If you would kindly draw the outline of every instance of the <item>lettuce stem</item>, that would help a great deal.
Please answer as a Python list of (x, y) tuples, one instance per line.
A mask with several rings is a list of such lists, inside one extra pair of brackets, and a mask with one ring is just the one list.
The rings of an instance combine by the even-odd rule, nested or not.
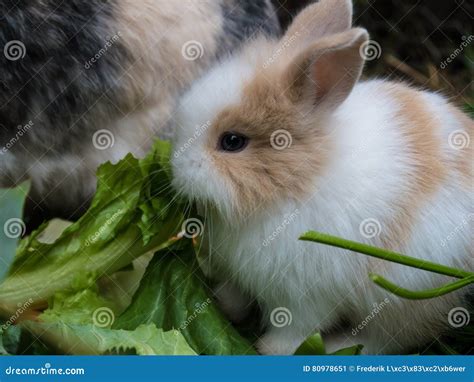
[(106, 274), (111, 274), (123, 268), (137, 258), (152, 250), (159, 249), (167, 244), (170, 237), (176, 234), (177, 221), (173, 219), (164, 225), (161, 234), (154, 237), (148, 245), (143, 245), (140, 229), (134, 224), (130, 224), (126, 230), (117, 235), (116, 239), (108, 243), (106, 247), (98, 252), (87, 254), (87, 249), (80, 249), (66, 262), (60, 265), (54, 264), (48, 265), (41, 269), (17, 275), (10, 275), (0, 286), (0, 314), (13, 311), (20, 305), (32, 298), (35, 306), (46, 300), (59, 290), (63, 290), (71, 287), (74, 281), (85, 274), (94, 274), (100, 277)]

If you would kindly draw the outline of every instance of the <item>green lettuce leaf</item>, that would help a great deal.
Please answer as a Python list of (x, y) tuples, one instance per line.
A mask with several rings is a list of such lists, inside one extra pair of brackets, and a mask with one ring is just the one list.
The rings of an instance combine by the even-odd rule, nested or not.
[(295, 355), (326, 355), (325, 345), (323, 341), (322, 336), (318, 333), (311, 336), (299, 347), (295, 353)]
[(182, 212), (184, 208), (174, 201), (170, 189), (170, 176), (169, 163), (170, 147), (168, 143), (158, 141), (151, 152), (146, 158), (139, 160), (129, 155), (116, 164), (106, 163), (98, 169), (98, 188), (89, 210), (76, 222), (67, 227), (53, 243), (45, 243), (38, 239), (47, 226), (42, 226), (38, 231), (21, 241), (14, 261), (7, 277), (0, 286), (0, 311), (10, 311), (31, 298), (37, 303), (47, 300), (57, 291), (66, 290), (85, 275), (91, 275), (96, 279), (104, 275), (113, 273), (128, 265), (135, 259), (153, 249), (168, 245), (169, 239), (179, 231), (183, 218)]
[(49, 308), (43, 312), (39, 318), (42, 322), (76, 324), (80, 325), (93, 324), (99, 313), (103, 312), (112, 323), (116, 313), (113, 304), (99, 295), (95, 285), (89, 288), (83, 289), (76, 292), (65, 291), (56, 293), (49, 303)]
[(48, 323), (25, 321), (20, 326), (37, 336), (41, 336), (41, 340), (54, 345), (55, 349), (62, 354), (89, 355), (130, 353), (140, 355), (194, 355), (195, 353), (189, 346), (179, 331), (175, 330), (165, 332), (152, 325), (142, 325), (131, 331), (123, 330), (114, 330), (102, 328), (92, 325), (78, 325), (63, 323)]
[(340, 349), (333, 353), (327, 353), (324, 342), (322, 337), (318, 332), (308, 338), (297, 350), (294, 355), (360, 355), (363, 348), (363, 345), (357, 345), (350, 347)]
[(341, 349), (331, 354), (334, 355), (360, 355), (362, 351), (363, 347), (363, 345), (355, 345), (353, 346)]
[(210, 292), (205, 283), (205, 278), (198, 265), (193, 247), (190, 241), (186, 241), (185, 245), (180, 248), (174, 247), (157, 252), (149, 265), (131, 304), (115, 322), (112, 328), (133, 329), (139, 325), (152, 323), (165, 330), (179, 329), (191, 347), (199, 354), (221, 355), (244, 354), (256, 354), (250, 342), (241, 336), (228, 320), (224, 318), (215, 303), (210, 297)]
[(49, 308), (34, 321), (25, 321), (18, 326), (27, 331), (35, 337), (40, 337), (50, 350), (51, 353), (68, 354), (91, 354), (130, 353), (142, 355), (158, 355), (195, 354), (179, 331), (164, 331), (151, 324), (138, 326), (130, 330), (115, 330), (109, 329), (115, 320), (116, 312), (113, 302), (109, 301), (99, 294), (99, 290), (93, 278), (88, 278), (74, 285), (71, 290), (58, 292), (50, 299)]

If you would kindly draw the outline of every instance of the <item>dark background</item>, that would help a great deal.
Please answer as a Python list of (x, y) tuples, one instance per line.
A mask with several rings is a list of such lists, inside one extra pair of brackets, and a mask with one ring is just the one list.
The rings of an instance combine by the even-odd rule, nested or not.
[[(367, 63), (366, 75), (403, 80), (428, 89), (439, 90), (451, 97), (461, 106), (468, 107), (472, 112), (474, 97), (474, 85), (472, 81), (474, 73), (474, 40), (444, 68), (440, 66), (458, 48), (463, 41), (473, 34), (474, 1), (462, 0), (420, 0), (416, 1), (370, 0), (354, 0), (354, 25), (367, 28), (372, 39), (378, 42), (382, 48), (382, 54), (379, 59)], [(287, 25), (299, 10), (313, 1), (305, 0), (273, 0), (276, 6), (283, 25)]]

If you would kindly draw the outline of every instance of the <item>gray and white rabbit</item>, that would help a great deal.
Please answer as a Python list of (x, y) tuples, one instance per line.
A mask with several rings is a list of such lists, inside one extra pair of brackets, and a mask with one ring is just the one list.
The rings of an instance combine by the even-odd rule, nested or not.
[(279, 25), (271, 0), (186, 0), (180, 1), (158, 0), (65, 0), (23, 1), (5, 0), (0, 3), (0, 69), (0, 187), (12, 186), (30, 177), (33, 185), (32, 196), (35, 201), (66, 214), (73, 213), (95, 192), (95, 172), (98, 165), (108, 160), (116, 161), (129, 152), (141, 157), (146, 153), (156, 136), (167, 137), (177, 97), (218, 58), (230, 53), (248, 39), (260, 34), (279, 35)]

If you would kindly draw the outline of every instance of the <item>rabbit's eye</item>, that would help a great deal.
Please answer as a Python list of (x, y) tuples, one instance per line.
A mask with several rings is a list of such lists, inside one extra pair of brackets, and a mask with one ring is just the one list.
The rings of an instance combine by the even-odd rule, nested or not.
[(243, 150), (247, 146), (248, 142), (248, 138), (244, 135), (237, 133), (229, 132), (225, 132), (221, 137), (219, 143), (219, 148), (221, 151), (232, 152), (238, 152)]

